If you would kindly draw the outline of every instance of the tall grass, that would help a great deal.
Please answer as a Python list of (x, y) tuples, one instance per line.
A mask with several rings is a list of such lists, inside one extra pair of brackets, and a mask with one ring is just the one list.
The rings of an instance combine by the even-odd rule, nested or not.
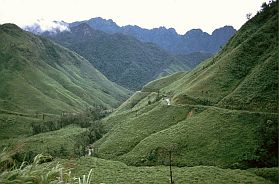
[[(3, 150), (0, 154), (0, 166), (1, 170), (0, 175), (0, 183), (10, 184), (19, 183), (24, 183), (31, 184), (35, 183), (46, 184), (75, 184), (75, 183), (82, 184), (89, 184), (91, 180), (92, 168), (88, 175), (83, 175), (82, 178), (77, 178), (72, 175), (70, 170), (64, 168), (59, 162), (55, 165), (52, 163), (45, 163), (46, 156), (39, 154), (34, 158), (33, 162), (29, 164), (26, 162), (22, 162), (20, 166), (17, 168), (12, 164), (13, 160), (7, 151)], [(10, 165), (6, 164), (10, 162)]]

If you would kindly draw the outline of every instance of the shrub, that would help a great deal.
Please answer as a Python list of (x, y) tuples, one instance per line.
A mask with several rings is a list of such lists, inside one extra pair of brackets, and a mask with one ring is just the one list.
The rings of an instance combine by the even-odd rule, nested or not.
[(33, 135), (46, 132), (51, 131), (57, 130), (65, 127), (71, 124), (75, 124), (81, 127), (82, 128), (87, 128), (91, 126), (92, 122), (99, 120), (107, 115), (109, 112), (104, 109), (101, 107), (92, 107), (87, 109), (84, 113), (76, 114), (68, 113), (70, 114), (62, 113), (62, 114), (60, 119), (56, 120), (37, 122), (35, 122), (31, 124)]
[[(53, 183), (68, 184), (72, 184), (76, 183), (76, 181), (80, 184), (89, 184), (91, 180), (92, 168), (87, 176), (85, 175), (81, 178), (77, 178), (71, 175), (71, 171), (66, 169), (60, 164), (58, 162), (55, 166), (53, 163), (45, 164), (41, 164), (50, 158), (49, 156), (45, 156), (39, 153), (34, 159), (31, 164), (27, 164), (27, 162), (22, 162), (19, 168), (12, 167), (12, 169), (8, 168), (3, 169), (3, 167), (1, 167), (0, 176), (0, 183), (31, 183), (29, 184), (36, 183)], [(2, 166), (3, 162), (7, 162), (7, 158), (11, 159), (10, 155), (5, 150), (0, 153), (0, 165)]]

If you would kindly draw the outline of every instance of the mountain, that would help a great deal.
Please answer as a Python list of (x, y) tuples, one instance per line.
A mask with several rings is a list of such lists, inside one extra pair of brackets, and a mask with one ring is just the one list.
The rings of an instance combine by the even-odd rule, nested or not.
[(76, 52), (88, 60), (110, 80), (132, 90), (139, 89), (148, 82), (157, 78), (157, 77), (180, 71), (190, 70), (194, 66), (193, 63), (200, 62), (211, 56), (211, 54), (205, 53), (195, 53), (197, 54), (183, 56), (183, 59), (178, 59), (152, 43), (143, 43), (132, 37), (118, 33), (110, 34), (97, 30), (93, 29), (87, 24), (84, 23), (70, 28), (70, 31), (62, 32), (55, 34), (44, 33), (43, 35), (68, 48)]
[(174, 56), (181, 62), (187, 64), (188, 68), (189, 66), (191, 70), (193, 69), (202, 62), (214, 55), (209, 53), (197, 52), (191, 52), (193, 53), (176, 55)]
[[(278, 1), (270, 1), (268, 4), (264, 3), (258, 14), (247, 22), (230, 40), (217, 55), (207, 60), (191, 71), (176, 73), (150, 82), (107, 116), (104, 115), (109, 112), (96, 108), (84, 111), (87, 106), (113, 104), (129, 92), (109, 81), (93, 67), (91, 63), (77, 54), (47, 39), (23, 31), (13, 24), (0, 25), (0, 128), (0, 150), (0, 183), (77, 183), (100, 183), (135, 184), (140, 183), (153, 184), (176, 183), (224, 183), (229, 184), (242, 183), (265, 184), (278, 183), (278, 54)], [(26, 114), (39, 112), (60, 113), (62, 110), (81, 113), (62, 116), (54, 115), (52, 120)], [(92, 32), (85, 26), (83, 36), (87, 38)], [(179, 65), (170, 65), (164, 71), (175, 69)], [(187, 60), (186, 55), (180, 54), (181, 63)], [(192, 58), (201, 57), (193, 53)], [(194, 65), (200, 62), (192, 60)]]
[(39, 37), (27, 32), (12, 24), (5, 24), (0, 26), (0, 104), (1, 110), (14, 111), (28, 113), (42, 113), (61, 114), (61, 112), (80, 112), (89, 107), (98, 105), (108, 108), (116, 107), (124, 100), (128, 97), (129, 91), (122, 87), (110, 81), (101, 73), (90, 64), (87, 60), (75, 53), (45, 38)]
[(87, 21), (80, 21), (74, 22), (69, 24), (70, 27), (74, 27), (79, 25), (83, 23), (85, 23), (98, 30), (101, 30), (107, 33), (116, 33), (120, 31), (120, 27), (111, 19), (107, 20), (100, 18), (102, 17), (96, 17), (98, 18), (93, 18)]
[(145, 29), (138, 26), (134, 26), (130, 25), (120, 27), (114, 22), (110, 19), (108, 20), (98, 17), (83, 21), (70, 23), (69, 26), (73, 27), (83, 23), (86, 23), (96, 30), (100, 30), (110, 34), (121, 33), (127, 35), (132, 36), (143, 42), (149, 42), (153, 43), (169, 52), (176, 54), (186, 54), (194, 52), (201, 52), (214, 53), (218, 52), (221, 47), (233, 36), (236, 31), (232, 26), (225, 26), (221, 28), (217, 29), (213, 31), (212, 35), (202, 31), (201, 29), (193, 29), (189, 31), (183, 35), (178, 35), (174, 28), (168, 28), (162, 27), (151, 29)]
[(137, 92), (125, 102), (113, 113), (102, 121), (108, 133), (93, 145), (98, 149), (98, 157), (121, 161), (129, 165), (168, 165), (170, 151), (172, 155), (172, 164), (180, 167), (185, 166), (197, 166), (201, 165), (243, 169), (254, 167), (278, 167), (278, 28), (278, 2), (276, 1), (267, 6), (245, 24), (230, 40), (217, 55), (204, 62), (190, 72), (180, 72), (151, 82), (144, 86), (142, 90)]

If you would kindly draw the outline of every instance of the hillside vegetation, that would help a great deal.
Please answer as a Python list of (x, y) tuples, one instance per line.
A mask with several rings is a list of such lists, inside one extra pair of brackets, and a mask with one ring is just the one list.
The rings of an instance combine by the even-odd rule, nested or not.
[[(0, 182), (4, 183), (65, 183), (70, 184), (79, 183), (109, 183), (107, 184), (117, 183), (122, 184), (127, 183), (131, 184), (142, 183), (152, 183), (165, 184), (169, 183), (168, 171), (168, 167), (164, 166), (142, 167), (138, 167), (128, 166), (120, 162), (110, 161), (92, 157), (82, 157), (79, 159), (73, 159), (67, 160), (57, 159), (50, 163), (41, 163), (48, 158), (47, 156), (40, 154), (35, 157), (35, 160), (28, 165), (22, 166), (19, 168), (14, 168), (8, 171), (1, 172), (0, 177)], [(183, 168), (173, 167), (173, 176), (175, 183), (202, 183), (200, 184), (209, 183), (240, 183), (271, 184), (272, 182), (262, 177), (262, 174), (269, 174), (276, 171), (275, 167), (268, 170), (271, 172), (265, 172), (265, 170), (245, 171), (241, 170), (223, 169), (211, 166), (197, 166), (195, 167), (185, 167)], [(5, 167), (4, 163), (10, 162), (7, 150), (0, 154), (0, 167), (1, 171)]]
[(15, 25), (11, 24), (5, 24), (0, 26), (0, 104), (1, 110), (5, 110), (24, 113), (42, 113), (61, 114), (61, 112), (80, 112), (92, 106), (102, 106), (108, 108), (116, 107), (124, 100), (128, 97), (129, 91), (118, 85), (110, 81), (96, 69), (86, 60), (77, 54), (49, 40), (24, 31)]
[(171, 74), (180, 71), (185, 71), (190, 70), (202, 61), (210, 57), (212, 55), (208, 53), (201, 53), (199, 52), (191, 54), (187, 54), (176, 57), (167, 52), (154, 44), (150, 43), (144, 43), (132, 37), (118, 33), (111, 35), (101, 31), (93, 29), (87, 24), (84, 23), (70, 28), (70, 31), (67, 31), (55, 34), (50, 34), (44, 33), (44, 35), (62, 45), (76, 52), (88, 60), (110, 80), (127, 88), (133, 90), (142, 88), (144, 84), (159, 77)]
[[(139, 183), (170, 183), (170, 174), (175, 183), (257, 183), (278, 183), (278, 36), (278, 1), (272, 1), (268, 4), (264, 4), (258, 14), (247, 22), (223, 48), (216, 56), (208, 59), (190, 71), (178, 72), (168, 76), (163, 75), (181, 70), (188, 59), (182, 54), (180, 60), (178, 65), (165, 63), (164, 68), (154, 76), (155, 80), (148, 83), (140, 90), (135, 92), (130, 98), (126, 99), (130, 92), (124, 88), (110, 81), (95, 68), (90, 61), (48, 39), (26, 32), (12, 24), (0, 25), (0, 179), (0, 183), (59, 183), (63, 184), (84, 183), (128, 184)], [(70, 45), (79, 40), (81, 44), (88, 43), (86, 48), (91, 49), (91, 41), (85, 42), (92, 35), (101, 37), (92, 40), (113, 44), (109, 39), (114, 38), (123, 43), (137, 43), (140, 49), (143, 44), (134, 39), (118, 34), (108, 37), (103, 33), (93, 30), (87, 24), (82, 24), (64, 35), (64, 41)], [(193, 63), (189, 68), (199, 63), (200, 53), (191, 55)], [(106, 50), (101, 53), (105, 55), (115, 49), (106, 44)], [(126, 58), (125, 52), (120, 52), (124, 47), (113, 54)], [(71, 40), (76, 28), (80, 39)], [(153, 49), (161, 53), (153, 44), (147, 44)], [(113, 63), (110, 67), (118, 68), (118, 63)], [(144, 72), (145, 62), (141, 68)]]
[[(269, 167), (278, 166), (278, 43), (278, 15), (277, 2), (273, 2), (245, 24), (219, 53), (214, 57), (201, 64), (191, 72), (177, 74), (159, 79), (146, 85), (142, 90), (137, 92), (125, 102), (113, 113), (102, 121), (108, 132), (104, 137), (95, 143), (100, 157), (122, 161), (130, 165), (155, 165), (168, 164), (168, 152), (173, 151), (173, 163), (178, 166), (189, 166), (206, 165), (230, 168)], [(172, 105), (167, 105), (166, 98), (170, 99)]]
[[(106, 183), (111, 184), (115, 183), (119, 184), (123, 184), (127, 183), (132, 184), (139, 184), (137, 183), (146, 184), (169, 184), (169, 168), (165, 166), (140, 167), (128, 166), (120, 162), (104, 160), (103, 159), (88, 157), (83, 157), (78, 160), (73, 160), (65, 164), (66, 166), (70, 166), (75, 169), (73, 169), (73, 174), (79, 176), (84, 173), (88, 173), (91, 168), (93, 168), (92, 183)], [(198, 166), (194, 167), (185, 167), (181, 168), (177, 167), (173, 167), (173, 177), (175, 183), (196, 183), (201, 184), (208, 183), (222, 183), (226, 184), (237, 183), (253, 183), (258, 184), (263, 183), (267, 184), (271, 182), (251, 172), (239, 170), (226, 169), (222, 169), (217, 167), (209, 166)]]

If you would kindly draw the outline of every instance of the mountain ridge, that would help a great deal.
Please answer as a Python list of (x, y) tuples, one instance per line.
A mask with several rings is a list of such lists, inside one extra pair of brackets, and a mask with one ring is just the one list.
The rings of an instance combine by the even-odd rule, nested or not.
[[(0, 66), (1, 78), (1, 86), (5, 86), (0, 91), (1, 107), (7, 110), (22, 112), (32, 112), (41, 111), (41, 112), (58, 114), (64, 111), (69, 111), (78, 112), (91, 106), (98, 105), (108, 108), (114, 107), (127, 97), (129, 91), (118, 85), (111, 82), (96, 69), (84, 58), (52, 41), (42, 37), (36, 36), (31, 33), (24, 31), (14, 24), (5, 24), (0, 26), (1, 41), (0, 48), (0, 56), (1, 62)], [(21, 93), (17, 94), (19, 90)], [(45, 104), (43, 107), (41, 104)]]
[(188, 55), (181, 55), (178, 59), (161, 48), (152, 43), (144, 43), (131, 36), (120, 33), (109, 34), (99, 30), (94, 29), (85, 22), (74, 27), (70, 27), (70, 31), (53, 34), (43, 34), (43, 35), (72, 50), (73, 50), (81, 55), (91, 62), (93, 66), (94, 66), (108, 77), (112, 81), (132, 90), (138, 90), (146, 83), (158, 77), (179, 71), (190, 70), (200, 62), (211, 56), (211, 54), (205, 53), (195, 53)]
[(103, 31), (110, 34), (120, 33), (131, 36), (141, 41), (146, 43), (150, 42), (155, 44), (160, 47), (173, 54), (188, 54), (194, 52), (207, 52), (212, 54), (217, 53), (220, 49), (220, 47), (224, 45), (236, 31), (232, 26), (224, 26), (216, 29), (210, 34), (204, 32), (200, 29), (192, 29), (188, 31), (183, 35), (178, 34), (174, 28), (166, 28), (163, 26), (156, 28), (149, 29), (138, 27), (140, 26), (134, 25), (119, 26), (111, 19), (104, 19), (100, 17), (96, 17), (88, 20), (72, 22), (73, 23), (67, 23), (63, 21), (54, 21), (47, 24), (42, 21), (41, 25), (42, 24), (46, 24), (49, 29), (50, 30), (46, 30), (45, 26), (40, 28), (40, 21), (38, 21), (32, 25), (26, 26), (23, 28), (26, 30), (37, 34), (41, 34), (45, 32), (49, 32), (50, 34), (54, 34), (65, 31), (69, 31), (69, 29), (83, 23), (87, 23), (89, 25), (94, 29)]
[[(69, 24), (70, 27), (83, 23), (89, 24), (92, 28), (103, 31), (110, 34), (119, 33), (132, 36), (144, 42), (152, 42), (170, 52), (174, 54), (185, 54), (193, 52), (204, 52), (215, 53), (219, 51), (220, 47), (224, 45), (235, 32), (236, 30), (231, 26), (225, 26), (214, 30), (211, 35), (205, 32), (200, 29), (193, 29), (188, 31), (183, 35), (178, 35), (174, 28), (166, 28), (162, 26), (158, 28), (146, 29), (135, 25), (119, 26), (114, 22), (110, 19), (107, 20), (100, 17), (92, 18), (88, 20), (75, 22)], [(196, 47), (192, 48), (193, 45), (196, 45)], [(197, 37), (200, 40), (196, 41)]]

